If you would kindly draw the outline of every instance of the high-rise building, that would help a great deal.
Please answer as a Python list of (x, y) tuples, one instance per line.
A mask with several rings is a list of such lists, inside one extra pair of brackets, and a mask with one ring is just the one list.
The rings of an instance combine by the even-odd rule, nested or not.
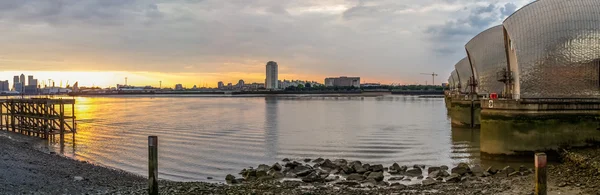
[(32, 84), (34, 79), (33, 75), (28, 75), (27, 85), (34, 85)]
[(278, 87), (278, 65), (277, 63), (273, 61), (269, 61), (266, 66), (266, 80), (265, 85), (266, 89), (277, 89)]
[(24, 91), (24, 87), (22, 83), (18, 82), (16, 83), (15, 83), (14, 87), (15, 91), (22, 92)]
[(20, 83), (18, 74), (17, 76), (14, 76), (13, 79), (13, 86), (12, 84), (13, 90), (17, 91), (16, 90), (16, 84), (19, 83)]
[(218, 89), (223, 89), (224, 87), (224, 83), (221, 81), (219, 81), (218, 84)]
[(245, 84), (244, 80), (242, 80), (240, 79), (237, 84), (237, 86), (236, 84), (237, 88), (243, 88)]
[(0, 81), (0, 92), (5, 91), (10, 91), (9, 85), (9, 81), (7, 80), (5, 81)]
[(22, 74), (20, 75), (20, 79), (19, 79), (21, 84), (23, 85), (21, 86), (25, 86), (26, 85), (25, 80), (25, 76), (26, 75)]
[(34, 86), (36, 89), (38, 86), (38, 79), (31, 79), (30, 81), (29, 79), (29, 84), (27, 85), (31, 86)]

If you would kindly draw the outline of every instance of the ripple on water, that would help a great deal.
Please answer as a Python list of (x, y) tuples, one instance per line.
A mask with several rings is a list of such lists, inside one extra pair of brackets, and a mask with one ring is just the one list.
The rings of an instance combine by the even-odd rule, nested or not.
[(161, 178), (182, 181), (207, 181), (205, 177), (213, 177), (217, 181), (223, 181), (226, 174), (235, 174), (244, 168), (261, 164), (272, 164), (284, 158), (300, 160), (306, 158), (338, 158), (390, 165), (395, 162), (408, 165), (417, 164), (450, 165), (478, 158), (478, 140), (469, 140), (468, 132), (453, 133), (449, 123), (443, 101), (391, 96), (384, 98), (346, 99), (342, 100), (317, 98), (280, 100), (257, 97), (247, 98), (151, 97), (114, 97), (104, 98), (96, 97), (80, 99), (76, 108), (77, 115), (84, 115), (85, 120), (78, 120), (79, 132), (76, 139), (76, 146), (72, 153), (77, 158), (143, 175), (147, 175), (147, 135), (159, 135), (159, 174)]

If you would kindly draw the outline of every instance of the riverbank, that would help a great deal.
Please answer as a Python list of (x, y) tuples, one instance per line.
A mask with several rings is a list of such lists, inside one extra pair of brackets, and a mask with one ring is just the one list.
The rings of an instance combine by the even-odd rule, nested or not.
[[(0, 169), (0, 191), (4, 194), (146, 194), (147, 181), (144, 177), (63, 157), (59, 155), (43, 151), (30, 141), (36, 138), (16, 139), (8, 138), (19, 136), (8, 133), (0, 135)], [(340, 184), (321, 182), (306, 183), (299, 180), (293, 180), (282, 182), (275, 180), (257, 180), (235, 185), (199, 182), (184, 182), (160, 181), (160, 188), (161, 194), (330, 194), (507, 194), (533, 194), (533, 174), (507, 176), (503, 174), (496, 174), (488, 177), (474, 177), (470, 176), (460, 182), (436, 182), (432, 184), (392, 185), (380, 183), (372, 185), (354, 185), (348, 182)], [(596, 170), (576, 165), (582, 162), (569, 160), (559, 164), (550, 165), (548, 170), (549, 182), (549, 194), (600, 194), (600, 176)], [(600, 154), (600, 148), (593, 148), (581, 150), (571, 151), (571, 154), (592, 154), (585, 159), (596, 161), (595, 154)]]

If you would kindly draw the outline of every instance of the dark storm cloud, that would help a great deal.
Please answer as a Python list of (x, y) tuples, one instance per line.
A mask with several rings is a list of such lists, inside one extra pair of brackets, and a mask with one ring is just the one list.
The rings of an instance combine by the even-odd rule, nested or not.
[(469, 14), (460, 18), (451, 19), (442, 24), (430, 26), (424, 31), (430, 36), (430, 40), (441, 43), (434, 48), (434, 51), (446, 55), (457, 54), (464, 55), (464, 45), (473, 37), (484, 30), (493, 26), (501, 24), (506, 17), (516, 11), (517, 6), (512, 3), (508, 3), (504, 4), (497, 4), (477, 5), (473, 7), (468, 7), (458, 12), (465, 12)]

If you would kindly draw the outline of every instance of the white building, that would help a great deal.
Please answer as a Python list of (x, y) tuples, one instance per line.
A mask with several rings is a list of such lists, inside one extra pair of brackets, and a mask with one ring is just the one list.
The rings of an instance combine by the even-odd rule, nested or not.
[(266, 89), (278, 89), (278, 67), (277, 63), (273, 61), (269, 61), (266, 66), (266, 80), (265, 85)]
[(336, 87), (334, 86), (341, 87), (351, 87), (351, 86), (359, 88), (360, 86), (360, 77), (350, 77), (342, 76), (340, 77), (330, 78), (326, 78), (325, 81), (325, 86), (330, 87)]

